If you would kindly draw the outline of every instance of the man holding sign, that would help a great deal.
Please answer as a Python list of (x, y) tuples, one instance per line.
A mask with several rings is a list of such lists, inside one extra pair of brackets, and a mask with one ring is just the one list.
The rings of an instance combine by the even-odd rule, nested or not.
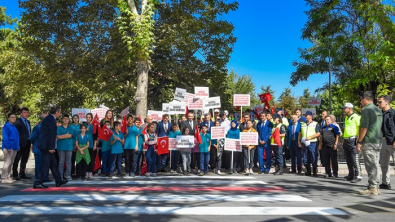
[(246, 175), (253, 174), (253, 169), (252, 171), (253, 166), (254, 152), (255, 147), (258, 143), (258, 135), (257, 131), (253, 128), (253, 123), (251, 120), (247, 120), (247, 128), (242, 131), (241, 136), (241, 144), (243, 145), (243, 149), (245, 160), (245, 171)]

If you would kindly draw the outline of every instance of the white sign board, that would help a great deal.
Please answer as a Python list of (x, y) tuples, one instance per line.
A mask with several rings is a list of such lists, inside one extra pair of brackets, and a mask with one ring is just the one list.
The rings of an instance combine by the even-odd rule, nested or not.
[(204, 99), (209, 98), (209, 88), (207, 87), (194, 87), (195, 92), (195, 96), (196, 98), (200, 98)]
[(240, 135), (240, 144), (243, 145), (258, 145), (258, 133), (256, 132), (241, 132)]
[[(99, 119), (103, 119), (105, 117), (105, 113), (109, 110), (109, 108), (104, 106), (102, 107), (93, 109), (92, 111), (91, 109), (91, 112), (93, 115), (94, 118), (96, 114), (97, 115)], [(80, 120), (81, 122), (81, 119)]]
[(190, 98), (188, 102), (188, 109), (191, 110), (203, 110), (204, 108), (204, 100), (200, 98)]
[(194, 136), (177, 136), (177, 148), (193, 148), (194, 146)]
[(174, 100), (183, 101), (185, 97), (186, 93), (186, 89), (178, 88), (176, 88), (175, 91)]
[(238, 139), (225, 138), (225, 150), (230, 151), (241, 152), (242, 150), (242, 145), (240, 144), (240, 140)]
[(163, 114), (170, 114), (169, 110), (170, 108), (170, 104), (168, 103), (163, 103), (162, 106), (162, 110)]
[(183, 101), (183, 102), (188, 103), (189, 99), (191, 98), (195, 98), (195, 95), (191, 93), (188, 93), (188, 91), (185, 95), (185, 97)]
[(169, 114), (185, 114), (186, 112), (186, 104), (182, 102), (172, 102), (170, 103), (169, 104)]
[(177, 139), (175, 138), (169, 138), (169, 147), (168, 145), (169, 150), (178, 150), (177, 147)]
[(153, 121), (156, 121), (157, 122), (162, 120), (163, 113), (162, 111), (158, 111), (148, 110), (147, 115), (147, 116), (151, 116)]
[(322, 98), (318, 97), (310, 97), (309, 99), (308, 106), (320, 106), (321, 104)]
[(233, 97), (233, 106), (250, 106), (250, 94), (234, 94)]
[(221, 108), (221, 100), (219, 96), (217, 97), (211, 97), (204, 100), (204, 109), (210, 109)]
[[(72, 115), (77, 115), (79, 116), (79, 120), (82, 122), (86, 122), (86, 115), (87, 113), (91, 113), (91, 110), (90, 109), (78, 108), (72, 108)], [(95, 116), (91, 117), (94, 118), (94, 117)]]
[(225, 129), (225, 127), (211, 127), (211, 139), (218, 139), (225, 138), (226, 134)]
[(316, 108), (303, 108), (302, 111), (302, 115), (305, 115), (307, 111), (311, 111), (313, 114), (313, 118), (317, 117), (316, 116)]

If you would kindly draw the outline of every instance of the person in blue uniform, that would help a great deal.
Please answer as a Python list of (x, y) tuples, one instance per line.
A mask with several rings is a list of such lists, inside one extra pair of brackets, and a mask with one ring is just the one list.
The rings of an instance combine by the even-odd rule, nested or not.
[(124, 151), (125, 161), (125, 170), (126, 176), (127, 176), (135, 177), (135, 173), (134, 175), (135, 169), (134, 167), (135, 163), (135, 154), (137, 149), (138, 151), (138, 143), (140, 131), (134, 124), (134, 119), (133, 117), (130, 113), (127, 117), (127, 120), (128, 124), (126, 128), (125, 141)]
[(86, 134), (87, 134), (90, 141), (89, 142), (89, 153), (91, 161), (89, 164), (86, 177), (89, 179), (93, 177), (93, 174), (96, 156), (97, 148), (97, 135), (98, 133), (93, 134), (94, 128), (93, 130), (94, 125), (92, 123), (91, 125), (93, 118), (93, 114), (91, 113), (87, 113), (86, 116), (87, 124), (86, 122), (87, 130)]
[[(100, 140), (102, 145), (101, 149), (102, 157), (102, 176), (109, 176), (111, 163), (112, 163), (111, 158), (111, 148), (112, 150), (111, 140), (106, 141), (101, 139)], [(105, 121), (103, 127), (104, 125), (109, 129), (111, 129), (111, 122), (109, 121)]]
[(143, 154), (144, 138), (144, 134), (142, 134), (143, 129), (140, 129), (141, 121), (139, 118), (135, 118), (134, 123), (134, 127), (135, 125), (137, 129), (139, 129), (138, 139), (137, 146), (137, 150), (135, 150), (135, 161), (134, 165), (135, 173), (134, 171), (135, 176), (141, 175), (140, 174), (140, 167)]
[(76, 159), (76, 163), (77, 163), (76, 167), (77, 175), (78, 179), (83, 180), (87, 179), (86, 174), (87, 176), (86, 172), (88, 168), (88, 166), (91, 161), (89, 153), (89, 146), (90, 140), (89, 135), (85, 132), (87, 132), (87, 128), (84, 124), (80, 125), (80, 134), (77, 136), (75, 144), (77, 148)]
[(76, 114), (72, 116), (72, 124), (70, 124), (70, 126), (73, 130), (74, 134), (72, 138), (73, 138), (73, 151), (71, 161), (71, 173), (72, 177), (76, 177), (76, 170), (75, 163), (77, 147), (76, 148), (75, 143), (76, 139), (80, 133), (80, 125), (81, 125), (79, 121), (79, 116)]
[[(41, 121), (48, 115), (46, 114), (42, 114), (40, 117), (40, 121), (33, 129), (30, 140), (32, 144), (33, 148), (32, 150), (35, 158), (35, 180), (38, 181), (39, 181), (39, 175), (41, 167), (41, 158), (42, 154), (41, 153), (39, 149), (38, 151), (37, 144), (40, 131), (41, 123)], [(45, 177), (44, 183), (45, 182), (49, 182), (48, 173)]]
[(72, 153), (74, 148), (73, 143), (73, 139), (74, 133), (73, 128), (69, 126), (69, 115), (65, 114), (67, 115), (63, 115), (62, 120), (62, 125), (57, 128), (57, 151), (59, 154), (59, 161), (58, 168), (61, 176), (63, 177), (64, 167), (64, 163), (66, 163), (66, 179), (70, 181), (71, 179), (72, 181), (71, 174), (71, 161)]
[[(238, 124), (237, 120), (233, 120), (231, 123), (231, 127), (227, 133), (226, 138), (236, 139), (240, 139), (240, 131), (238, 128)], [(233, 168), (231, 167), (230, 168), (228, 173), (231, 174), (237, 174), (237, 166), (238, 152), (233, 152)], [(225, 151), (228, 152), (229, 158), (229, 162), (230, 160), (229, 166), (231, 166), (232, 158), (232, 151)]]
[[(175, 174), (177, 169), (178, 164), (180, 155), (180, 151), (178, 150), (171, 150), (171, 169), (170, 173)], [(174, 123), (172, 123), (172, 129), (169, 133), (169, 139), (172, 138), (177, 138), (177, 135), (182, 135), (182, 134), (178, 127), (178, 124)]]
[(113, 134), (110, 140), (112, 145), (111, 152), (111, 161), (112, 159), (111, 165), (109, 178), (111, 179), (113, 176), (115, 168), (116, 163), (117, 161), (117, 175), (118, 177), (122, 177), (122, 156), (123, 152), (124, 136), (122, 132), (120, 131), (121, 125), (121, 123), (117, 121), (114, 122), (114, 127)]
[(157, 135), (155, 132), (155, 126), (153, 123), (149, 123), (147, 127), (148, 134), (147, 132), (147, 135), (146, 133), (144, 139), (146, 147), (144, 151), (145, 152), (147, 168), (146, 177), (150, 177), (151, 176), (156, 177), (157, 175), (156, 163), (158, 150), (157, 149)]
[[(338, 127), (333, 124), (332, 125), (332, 120), (330, 116), (326, 116), (325, 119), (325, 125), (321, 130), (320, 141), (319, 146), (319, 150), (322, 150), (323, 159), (325, 168), (325, 173), (326, 171), (325, 177), (333, 177), (338, 178), (338, 168), (337, 151), (337, 147), (339, 140), (340, 135), (340, 131)], [(333, 175), (331, 169), (331, 168), (331, 164), (333, 168)]]
[(202, 142), (199, 146), (200, 152), (200, 167), (201, 171), (199, 175), (200, 176), (202, 176), (208, 174), (208, 166), (211, 143), (211, 135), (206, 131), (208, 130), (207, 126), (203, 125), (202, 127), (202, 131), (200, 134)]

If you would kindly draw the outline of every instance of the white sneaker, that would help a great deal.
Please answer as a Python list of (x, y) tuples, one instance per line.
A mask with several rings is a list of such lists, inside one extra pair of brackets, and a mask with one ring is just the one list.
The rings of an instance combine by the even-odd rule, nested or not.
[(249, 172), (248, 168), (246, 168), (245, 171), (246, 174), (250, 173)]
[(253, 170), (251, 168), (249, 171), (250, 174), (254, 174)]
[(150, 173), (146, 173), (145, 175), (146, 177), (150, 177)]
[(2, 183), (13, 183), (13, 181), (11, 180), (6, 179), (2, 179), (1, 182)]
[(219, 170), (216, 172), (220, 175), (222, 175), (221, 171)]

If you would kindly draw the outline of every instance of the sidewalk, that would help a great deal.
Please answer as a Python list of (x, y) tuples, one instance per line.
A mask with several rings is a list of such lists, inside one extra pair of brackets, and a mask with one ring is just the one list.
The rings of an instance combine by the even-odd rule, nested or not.
[[(345, 160), (339, 160), (339, 165), (338, 163), (339, 169), (339, 174), (348, 174), (348, 169)], [(28, 160), (27, 166), (26, 173), (31, 174), (33, 175), (34, 173), (35, 165), (34, 160), (30, 159)], [(390, 171), (391, 175), (395, 175), (394, 163), (392, 162), (390, 162)], [(363, 160), (361, 160), (361, 166), (363, 174), (366, 175), (367, 173), (365, 169)], [(320, 174), (324, 174), (325, 172), (325, 168), (323, 167), (318, 167), (318, 173)], [(291, 163), (287, 161), (287, 168), (285, 172), (289, 172)], [(0, 168), (1, 170), (3, 167), (4, 161), (0, 161)], [(273, 172), (276, 170), (273, 168), (272, 167), (271, 172)], [(256, 171), (258, 170), (254, 169), (255, 172), (258, 172)], [(0, 169), (0, 174), (1, 176), (1, 172), (2, 173)]]

